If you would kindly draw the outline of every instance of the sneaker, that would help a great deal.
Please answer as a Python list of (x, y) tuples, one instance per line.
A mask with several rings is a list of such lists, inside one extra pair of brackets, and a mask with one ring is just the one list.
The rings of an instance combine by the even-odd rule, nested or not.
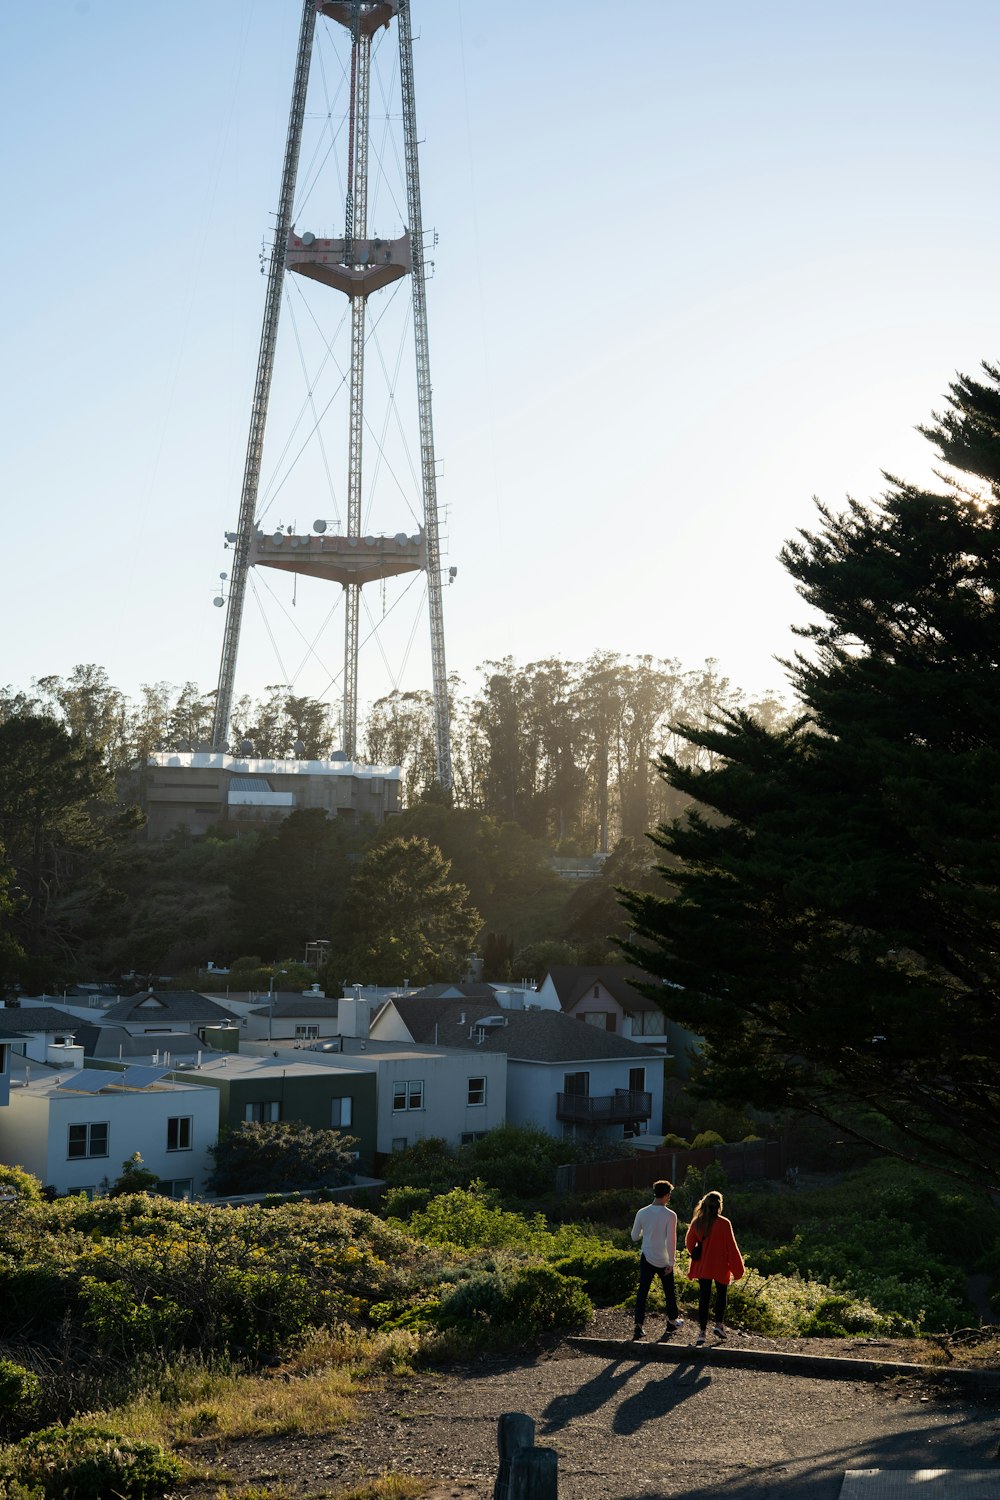
[(695, 1347), (704, 1346), (706, 1341), (706, 1336), (704, 1332), (699, 1332), (699, 1333), (695, 1341)]
[(678, 1314), (676, 1318), (668, 1321), (668, 1328), (674, 1330), (681, 1326), (685, 1321), (683, 1314)]
[(644, 1329), (641, 1327), (636, 1327), (633, 1332), (631, 1339), (633, 1341), (640, 1341), (645, 1339), (646, 1335)]
[(726, 1336), (726, 1328), (721, 1324), (716, 1324), (713, 1329), (714, 1335), (720, 1339), (724, 1339)]

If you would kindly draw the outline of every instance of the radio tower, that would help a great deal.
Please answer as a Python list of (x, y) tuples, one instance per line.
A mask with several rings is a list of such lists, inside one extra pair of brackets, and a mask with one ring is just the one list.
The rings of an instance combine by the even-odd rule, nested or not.
[[(409, 0), (304, 0), (274, 237), (269, 260), (265, 304), (237, 530), (227, 536), (234, 549), (213, 728), (213, 749), (222, 750), (228, 738), (248, 568), (259, 565), (341, 584), (346, 599), (342, 713), (342, 749), (351, 761), (357, 753), (359, 618), (363, 585), (406, 572), (425, 571), (429, 612), (437, 779), (446, 790), (452, 785), (439, 528), (426, 307), (424, 244), (421, 213)], [(347, 448), (346, 533), (327, 536), (325, 522), (316, 522), (315, 534), (265, 533), (257, 524), (258, 491), (285, 271), (314, 280), (349, 298), (351, 321)], [(407, 274), (411, 279), (423, 521), (418, 535), (362, 536), (362, 473), (364, 418), (364, 368), (367, 297)], [(318, 14), (344, 27), (350, 38), (350, 89), (346, 136), (346, 194), (343, 238), (324, 239), (293, 231), (292, 218), (311, 59)], [(398, 239), (368, 238), (369, 107), (373, 34), (395, 22), (398, 37), (408, 228)]]

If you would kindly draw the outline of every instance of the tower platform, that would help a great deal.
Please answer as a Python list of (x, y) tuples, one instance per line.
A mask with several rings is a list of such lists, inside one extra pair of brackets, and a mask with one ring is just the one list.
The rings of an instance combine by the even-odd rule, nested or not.
[(413, 535), (351, 537), (340, 535), (288, 534), (279, 530), (271, 534), (257, 531), (253, 540), (249, 561), (252, 566), (262, 566), (339, 583), (363, 585), (383, 578), (421, 570), (426, 566), (424, 535), (422, 530)]
[(352, 297), (365, 296), (410, 273), (412, 266), (408, 233), (397, 239), (365, 238), (351, 240), (351, 260), (346, 259), (346, 240), (342, 238), (318, 238), (310, 233), (299, 236), (293, 231), (289, 234), (285, 261), (286, 269), (334, 288)]

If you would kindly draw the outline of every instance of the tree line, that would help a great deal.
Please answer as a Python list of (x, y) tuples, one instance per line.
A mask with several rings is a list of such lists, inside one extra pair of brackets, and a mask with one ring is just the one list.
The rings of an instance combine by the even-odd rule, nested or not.
[[(678, 725), (707, 726), (720, 713), (741, 707), (771, 725), (785, 721), (788, 710), (774, 694), (750, 700), (710, 660), (690, 671), (675, 660), (602, 652), (581, 663), (552, 658), (521, 666), (509, 657), (482, 665), (478, 688), (470, 692), (456, 676), (450, 684), (455, 806), (480, 811), (502, 823), (510, 822), (568, 855), (610, 851), (621, 837), (636, 838), (677, 809), (669, 788), (656, 774), (656, 758), (666, 752), (692, 765), (709, 765), (711, 752), (682, 738)], [(102, 666), (81, 663), (69, 675), (40, 677), (28, 690), (0, 687), (0, 722), (29, 714), (53, 718), (98, 756), (112, 775), (133, 777), (123, 792), (141, 801), (144, 762), (151, 752), (209, 748), (214, 696), (193, 682), (144, 684), (135, 699), (113, 684)], [(259, 698), (240, 697), (232, 714), (230, 744), (249, 742), (263, 759), (299, 753), (304, 758), (325, 757), (336, 742), (335, 707), (272, 685)], [(434, 732), (431, 694), (424, 691), (396, 691), (371, 704), (359, 738), (366, 761), (402, 767), (404, 805), (414, 805), (434, 784)]]

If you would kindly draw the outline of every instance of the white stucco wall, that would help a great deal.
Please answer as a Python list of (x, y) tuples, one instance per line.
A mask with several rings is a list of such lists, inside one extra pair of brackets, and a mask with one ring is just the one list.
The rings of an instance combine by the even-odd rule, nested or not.
[[(411, 1046), (385, 1055), (371, 1051), (361, 1054), (337, 1056), (338, 1065), (377, 1069), (377, 1150), (381, 1153), (391, 1152), (395, 1140), (405, 1139), (408, 1145), (427, 1138), (443, 1138), (450, 1146), (460, 1146), (463, 1133), (481, 1133), (497, 1127), (507, 1120), (507, 1057), (503, 1054), (485, 1054), (452, 1049), (416, 1049)], [(422, 1106), (418, 1109), (393, 1110), (395, 1084), (422, 1082)], [(486, 1099), (484, 1105), (469, 1105), (469, 1079), (480, 1077), (486, 1079)]]
[[(121, 1174), (122, 1164), (138, 1150), (145, 1166), (164, 1180), (193, 1179), (195, 1193), (201, 1190), (212, 1162), (207, 1150), (218, 1138), (219, 1096), (217, 1090), (172, 1084), (141, 1091), (78, 1094), (56, 1089), (48, 1082), (12, 1090), (9, 1104), (0, 1114), (0, 1161), (21, 1166), (61, 1192), (100, 1186), (105, 1178), (113, 1181)], [(67, 1151), (69, 1125), (108, 1122), (108, 1156), (70, 1159)], [(192, 1149), (176, 1151), (167, 1150), (167, 1122), (170, 1118), (191, 1116)]]
[[(589, 1072), (589, 1095), (594, 1096), (613, 1095), (616, 1089), (629, 1089), (630, 1070), (642, 1066), (645, 1074), (644, 1089), (652, 1096), (652, 1115), (643, 1127), (658, 1134), (663, 1105), (663, 1059), (658, 1056), (648, 1058), (565, 1063), (538, 1063), (510, 1059), (508, 1067), (507, 1092), (509, 1124), (535, 1126), (557, 1137), (572, 1133), (573, 1128), (557, 1119), (557, 1094), (564, 1092), (566, 1074)], [(600, 1134), (609, 1139), (623, 1139), (622, 1124), (601, 1127)], [(591, 1134), (589, 1127), (577, 1126), (577, 1134)]]

